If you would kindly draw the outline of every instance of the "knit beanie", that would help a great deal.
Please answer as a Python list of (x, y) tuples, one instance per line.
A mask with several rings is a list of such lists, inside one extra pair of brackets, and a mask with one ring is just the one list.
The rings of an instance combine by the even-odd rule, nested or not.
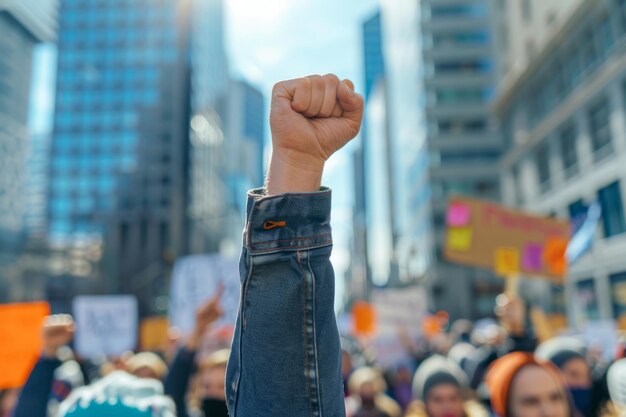
[(582, 341), (572, 337), (556, 337), (541, 344), (536, 351), (535, 355), (538, 360), (553, 362), (552, 363), (561, 370), (571, 359), (581, 359), (585, 360), (586, 352), (586, 348)]
[(148, 368), (160, 379), (164, 378), (168, 371), (167, 365), (165, 363), (159, 356), (151, 352), (142, 352), (132, 356), (127, 360), (126, 365), (128, 371), (133, 374), (143, 368)]
[(507, 355), (495, 361), (490, 368), (487, 374), (486, 381), (493, 410), (498, 416), (507, 417), (508, 410), (507, 406), (509, 399), (511, 386), (515, 377), (525, 366), (532, 365), (538, 366), (546, 370), (565, 388), (565, 382), (559, 371), (550, 363), (537, 361), (532, 354), (521, 352), (516, 352)]
[(615, 403), (623, 407), (626, 407), (626, 359), (621, 359), (612, 364), (608, 371), (607, 380), (611, 400)]
[(467, 377), (457, 364), (452, 360), (442, 356), (436, 355), (423, 362), (420, 366), (415, 374), (413, 381), (413, 393), (415, 398), (424, 401), (431, 389), (438, 385), (445, 384), (453, 385), (459, 388), (466, 388), (468, 385)]

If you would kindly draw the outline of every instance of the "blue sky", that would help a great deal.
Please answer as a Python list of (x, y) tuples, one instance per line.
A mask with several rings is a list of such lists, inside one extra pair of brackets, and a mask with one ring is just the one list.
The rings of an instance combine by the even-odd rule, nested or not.
[[(227, 0), (227, 43), (233, 75), (245, 78), (263, 91), (268, 99), (273, 85), (276, 81), (317, 73), (336, 73), (339, 77), (353, 79), (358, 91), (362, 91), (363, 78), (361, 36), (361, 24), (374, 13), (379, 4), (378, 0)], [(354, 144), (331, 158), (327, 164), (324, 183), (333, 189), (333, 205), (332, 220), (335, 242), (332, 260), (339, 277), (348, 266), (351, 234), (353, 191), (351, 150)], [(338, 301), (343, 294), (343, 283), (338, 279), (337, 291)]]
[[(358, 91), (362, 91), (363, 73), (362, 66), (361, 23), (375, 12), (379, 0), (224, 0), (226, 8), (226, 46), (230, 61), (231, 74), (235, 77), (245, 79), (262, 90), (268, 101), (273, 84), (278, 81), (313, 74), (336, 73), (339, 77), (353, 80)], [(334, 189), (333, 206), (333, 227), (335, 235), (335, 246), (333, 254), (333, 263), (339, 276), (347, 268), (349, 260), (349, 248), (351, 233), (353, 191), (351, 151), (349, 147), (331, 158), (327, 164), (324, 183)], [(35, 133), (50, 131), (54, 99), (55, 49), (48, 44), (37, 48), (34, 58), (33, 97), (30, 126)], [(342, 283), (338, 282), (338, 297), (342, 294)]]

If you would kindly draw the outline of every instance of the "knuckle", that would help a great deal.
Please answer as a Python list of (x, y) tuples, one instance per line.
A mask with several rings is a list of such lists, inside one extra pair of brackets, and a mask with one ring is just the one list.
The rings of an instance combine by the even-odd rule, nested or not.
[(299, 88), (306, 92), (310, 92), (312, 90), (313, 86), (313, 81), (308, 77), (304, 77), (298, 85)]
[(283, 86), (283, 82), (282, 81), (280, 82), (275, 83), (272, 89), (272, 93), (273, 95), (277, 93)]
[(316, 87), (323, 86), (324, 84), (324, 80), (322, 76), (318, 75), (313, 75), (308, 77), (307, 78), (312, 86)]
[(336, 75), (332, 73), (331, 73), (324, 75), (325, 82), (326, 81), (333, 84), (338, 84), (340, 81), (339, 77)]

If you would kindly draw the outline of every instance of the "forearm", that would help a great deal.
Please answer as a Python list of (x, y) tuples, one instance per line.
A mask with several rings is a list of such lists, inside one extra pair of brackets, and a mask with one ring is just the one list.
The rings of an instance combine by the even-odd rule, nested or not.
[(329, 260), (332, 242), (330, 226), (330, 190), (324, 190), (312, 193), (296, 193), (262, 197), (258, 189), (248, 199), (248, 221), (241, 261), (242, 283), (242, 297), (227, 379), (228, 402), (233, 417), (250, 417), (271, 415), (310, 416), (313, 409), (325, 415), (340, 416), (345, 415), (340, 367), (340, 347), (334, 312), (334, 274)]
[(41, 357), (33, 369), (27, 381), (22, 390), (14, 412), (13, 417), (47, 417), (47, 410), (48, 400), (50, 396), (55, 370), (62, 364), (58, 359), (45, 357)]
[(164, 382), (164, 393), (172, 398), (176, 406), (178, 417), (184, 417), (188, 416), (185, 398), (190, 378), (194, 368), (195, 350), (191, 350), (187, 347), (183, 347), (177, 353)]

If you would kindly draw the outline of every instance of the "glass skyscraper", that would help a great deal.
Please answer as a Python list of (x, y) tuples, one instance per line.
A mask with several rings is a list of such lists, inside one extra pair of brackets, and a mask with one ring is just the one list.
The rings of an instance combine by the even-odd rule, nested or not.
[[(183, 2), (174, 0), (65, 0), (61, 2), (58, 59), (56, 107), (51, 155), (49, 207), (49, 232), (54, 244), (69, 248), (77, 246), (92, 248), (100, 257), (97, 270), (89, 273), (96, 277), (95, 291), (140, 293), (142, 312), (149, 311), (154, 307), (148, 304), (165, 289), (164, 281), (171, 259), (188, 251), (187, 226), (187, 206), (190, 200), (190, 121), (193, 114), (209, 109), (228, 74), (223, 50), (212, 50), (213, 56), (201, 55), (207, 42), (222, 43), (222, 37), (211, 39), (215, 21), (222, 22), (221, 5), (215, 10), (216, 1)], [(207, 7), (216, 13), (200, 14)]]
[(38, 43), (52, 40), (54, 31), (53, 2), (45, 2), (35, 11), (27, 7), (30, 2), (10, 1), (0, 2), (0, 248), (15, 247), (22, 228), (23, 202), (22, 190), (25, 180), (25, 170), (28, 146), (28, 120), (33, 47)]
[[(495, 50), (490, 19), (492, 15), (491, 3), (485, 0), (467, 0), (404, 2), (384, 0), (382, 4), (383, 49), (388, 100), (387, 108), (392, 165), (393, 239), (400, 283), (417, 281), (426, 285), (431, 293), (431, 308), (446, 310), (452, 318), (490, 315), (490, 305), (484, 301), (493, 300), (502, 287), (490, 273), (476, 269), (452, 265), (441, 256), (446, 229), (445, 218), (447, 199), (451, 194), (458, 193), (489, 199), (499, 199), (497, 163), (503, 149), (501, 138), (490, 114), (489, 106), (494, 95), (496, 80)], [(463, 298), (459, 294), (472, 295)]]
[[(361, 140), (356, 142), (354, 156), (355, 198), (355, 202), (353, 223), (354, 237), (352, 255), (352, 275), (348, 284), (349, 288), (348, 293), (355, 298), (366, 298), (370, 288), (370, 282), (367, 278), (372, 270), (368, 256), (368, 245), (369, 241), (368, 226), (368, 214), (371, 218), (371, 208), (368, 198), (376, 192), (369, 181), (367, 170), (372, 168), (366, 159), (371, 157), (371, 151), (368, 147), (368, 139), (371, 135), (372, 126), (366, 113), (365, 122), (361, 131)], [(384, 59), (382, 51), (381, 22), (381, 13), (378, 9), (372, 16), (363, 23), (362, 30), (364, 78), (365, 84), (365, 101), (369, 104), (376, 86), (384, 80)], [(379, 99), (384, 100), (384, 96)]]

